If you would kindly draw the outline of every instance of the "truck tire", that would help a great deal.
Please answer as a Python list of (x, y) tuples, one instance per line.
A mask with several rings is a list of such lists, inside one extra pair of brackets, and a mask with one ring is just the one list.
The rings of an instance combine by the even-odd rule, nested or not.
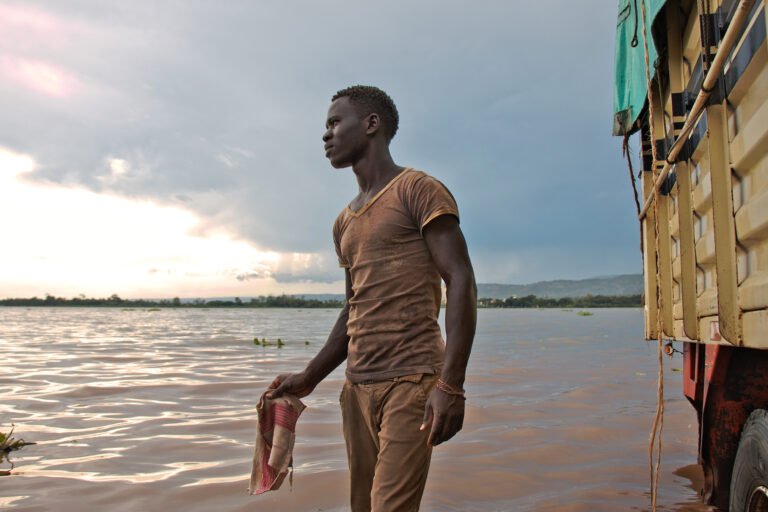
[(758, 409), (752, 412), (744, 425), (734, 463), (732, 477), (731, 476), (729, 512), (768, 512), (768, 410)]

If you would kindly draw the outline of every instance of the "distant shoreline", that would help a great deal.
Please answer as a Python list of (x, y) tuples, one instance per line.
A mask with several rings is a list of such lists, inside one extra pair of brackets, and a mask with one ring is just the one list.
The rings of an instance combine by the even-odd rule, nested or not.
[[(184, 302), (179, 298), (155, 300), (137, 299), (123, 299), (116, 295), (106, 298), (89, 298), (81, 297), (68, 299), (49, 295), (42, 299), (37, 297), (0, 299), (0, 306), (13, 307), (108, 307), (129, 309), (146, 308), (195, 308), (200, 309), (223, 308), (282, 308), (331, 309), (344, 307), (345, 301), (336, 299), (308, 299), (301, 296), (286, 295), (274, 296), (263, 296), (245, 301), (238, 298), (231, 300), (215, 299), (211, 300), (199, 299)], [(519, 309), (542, 308), (598, 308), (639, 307), (643, 306), (641, 294), (633, 295), (589, 295), (574, 298), (570, 297), (552, 298), (529, 295), (522, 297), (510, 297), (505, 299), (483, 298), (478, 299), (478, 309), (512, 308)]]
[(79, 297), (70, 299), (48, 295), (43, 300), (37, 297), (27, 298), (9, 298), (0, 300), (0, 306), (39, 307), (111, 307), (134, 308), (276, 308), (341, 308), (345, 301), (334, 299), (319, 300), (287, 295), (273, 296), (263, 296), (244, 301), (237, 297), (233, 300), (207, 299), (183, 300), (179, 298), (154, 300), (144, 299), (124, 299), (115, 294), (107, 298), (93, 298)]
[(504, 299), (478, 298), (478, 308), (605, 308), (628, 307), (643, 307), (643, 298), (641, 294), (623, 295), (588, 295), (581, 297), (563, 297), (559, 298), (539, 297), (530, 294), (524, 297), (511, 297)]

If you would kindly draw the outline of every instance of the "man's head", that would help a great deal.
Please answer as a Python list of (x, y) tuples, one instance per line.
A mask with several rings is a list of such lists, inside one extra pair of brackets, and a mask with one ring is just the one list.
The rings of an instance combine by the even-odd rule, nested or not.
[(341, 90), (333, 96), (326, 123), (326, 131), (323, 136), (326, 156), (334, 167), (341, 168), (352, 166), (371, 152), (379, 150), (388, 151), (388, 145), (398, 128), (398, 114), (393, 102), (386, 93), (375, 87), (358, 85)]
[(373, 86), (355, 85), (338, 91), (331, 99), (334, 101), (345, 96), (354, 107), (360, 117), (363, 118), (371, 114), (377, 114), (380, 120), (381, 125), (381, 129), (387, 141), (391, 140), (397, 132), (399, 121), (399, 116), (395, 105), (391, 98), (382, 90)]

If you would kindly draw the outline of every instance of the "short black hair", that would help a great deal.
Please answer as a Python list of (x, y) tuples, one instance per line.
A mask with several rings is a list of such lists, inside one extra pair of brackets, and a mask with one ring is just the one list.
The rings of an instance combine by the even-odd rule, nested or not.
[(393, 138), (397, 131), (399, 123), (399, 115), (396, 107), (392, 99), (382, 90), (374, 86), (354, 85), (338, 91), (332, 98), (332, 102), (342, 97), (347, 97), (362, 116), (366, 116), (372, 113), (378, 114), (382, 122), (384, 133), (388, 141)]

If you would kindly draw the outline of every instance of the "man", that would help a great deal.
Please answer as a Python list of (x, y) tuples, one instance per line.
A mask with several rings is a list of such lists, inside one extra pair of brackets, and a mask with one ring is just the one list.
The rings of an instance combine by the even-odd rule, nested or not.
[[(351, 167), (359, 184), (359, 193), (337, 218), (332, 232), (340, 266), (345, 269), (347, 301), (325, 345), (302, 373), (278, 376), (267, 391), (272, 398), (288, 393), (303, 397), (342, 362), (347, 359), (347, 379), (340, 398), (351, 478), (351, 511), (418, 511), (433, 447), (451, 438), (462, 428), (464, 413), (463, 383), (476, 325), (476, 285), (465, 241), (459, 226), (457, 206), (449, 191), (437, 180), (419, 171), (395, 165), (388, 146), (398, 127), (398, 113), (392, 100), (380, 89), (368, 86), (355, 86), (339, 91), (331, 100), (324, 137), (326, 156), (335, 168)], [(441, 277), (447, 288), (446, 341), (444, 345), (437, 321), (441, 299)]]

